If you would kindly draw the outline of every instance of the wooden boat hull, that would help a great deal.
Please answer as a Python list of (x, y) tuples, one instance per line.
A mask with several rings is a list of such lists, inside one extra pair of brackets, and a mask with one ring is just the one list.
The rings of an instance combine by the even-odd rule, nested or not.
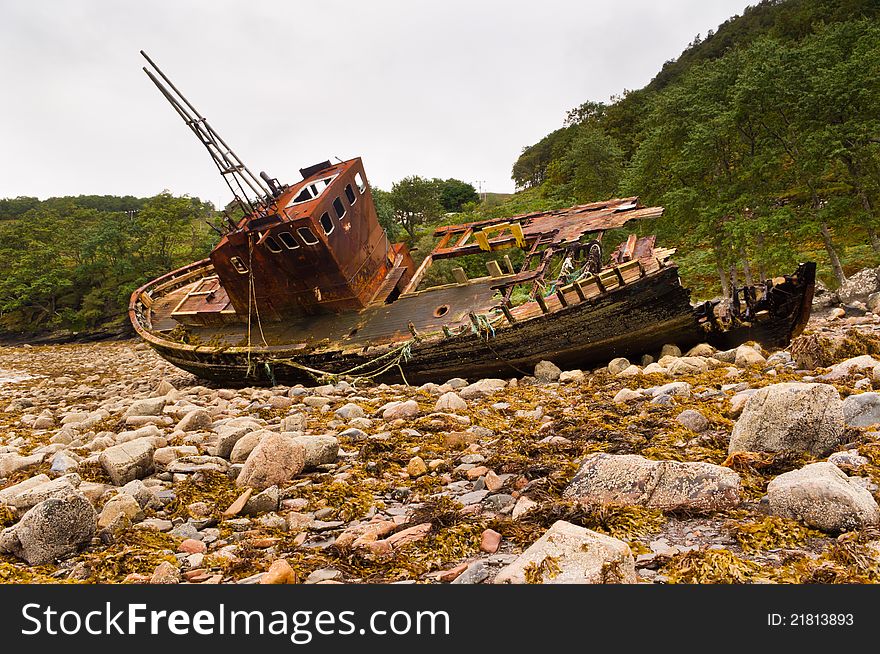
[[(815, 263), (802, 264), (791, 278), (776, 288), (772, 309), (763, 319), (725, 329), (711, 329), (701, 324), (691, 303), (689, 290), (681, 286), (674, 264), (596, 297), (501, 327), (494, 331), (468, 331), (439, 338), (400, 338), (376, 347), (323, 349), (305, 353), (300, 345), (275, 344), (264, 347), (216, 347), (180, 343), (146, 328), (139, 302), (143, 288), (133, 294), (130, 315), (137, 331), (158, 354), (174, 365), (205, 379), (228, 385), (252, 385), (277, 383), (314, 385), (323, 381), (318, 371), (333, 375), (373, 376), (384, 381), (442, 382), (455, 376), (473, 380), (488, 377), (507, 377), (531, 374), (539, 360), (550, 360), (565, 369), (599, 366), (616, 357), (637, 357), (646, 353), (656, 353), (665, 343), (674, 343), (684, 350), (703, 341), (724, 350), (753, 339), (767, 347), (783, 347), (804, 328), (809, 316), (815, 277)], [(408, 357), (401, 356), (406, 345)]]

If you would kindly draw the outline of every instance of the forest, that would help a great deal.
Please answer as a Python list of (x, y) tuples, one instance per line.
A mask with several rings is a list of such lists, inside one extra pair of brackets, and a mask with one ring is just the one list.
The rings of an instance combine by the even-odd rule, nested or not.
[[(664, 217), (632, 228), (642, 233), (656, 233), (664, 247), (677, 247), (681, 276), (699, 298), (729, 293), (731, 286), (790, 271), (800, 259), (819, 261), (821, 279), (832, 288), (861, 267), (880, 264), (880, 5), (876, 0), (765, 0), (694, 40), (676, 60), (666, 62), (650, 84), (604, 101), (590, 99), (568, 111), (559, 129), (523, 149), (511, 170), (519, 192), (511, 196), (487, 194), (482, 203), (473, 186), (457, 179), (403, 178), (389, 190), (373, 189), (378, 215), (392, 240), (406, 239), (423, 256), (431, 247), (431, 233), (437, 225), (560, 207), (618, 196), (638, 195), (643, 203), (666, 206)], [(162, 193), (150, 198), (99, 196), (0, 199), (0, 333), (125, 330), (127, 297), (139, 285), (165, 272), (206, 256), (217, 239), (221, 216), (209, 202)], [(444, 275), (442, 265), (431, 274)]]

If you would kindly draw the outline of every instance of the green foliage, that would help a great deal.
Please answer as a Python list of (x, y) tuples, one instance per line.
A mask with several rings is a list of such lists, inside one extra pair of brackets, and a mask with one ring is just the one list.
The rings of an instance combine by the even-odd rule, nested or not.
[(7, 263), (5, 274), (0, 279), (0, 331), (31, 332), (60, 328), (76, 330), (91, 329), (110, 323), (124, 325), (126, 306), (130, 292), (150, 279), (206, 255), (210, 250), (214, 234), (202, 221), (213, 216), (213, 207), (196, 199), (163, 193), (152, 198), (81, 196), (73, 198), (51, 198), (41, 202), (28, 197), (0, 201), (0, 210), (7, 219), (0, 221), (0, 259)]
[(667, 210), (662, 220), (632, 229), (656, 232), (664, 245), (678, 247), (684, 276), (701, 292), (726, 291), (730, 284), (785, 273), (798, 259), (817, 259), (824, 280), (841, 282), (848, 271), (876, 263), (880, 255), (880, 124), (875, 110), (880, 102), (880, 6), (866, 0), (766, 0), (724, 23), (716, 32), (695, 40), (677, 61), (668, 62), (649, 86), (637, 91), (627, 91), (607, 105), (588, 101), (568, 113), (563, 127), (523, 150), (512, 171), (512, 179), (530, 195), (531, 205), (537, 197), (566, 204), (637, 194), (645, 204), (662, 204)]
[(445, 180), (435, 179), (434, 182), (439, 188), (439, 197), (440, 203), (446, 212), (461, 212), (466, 204), (479, 202), (479, 196), (473, 185), (453, 178)]
[(415, 175), (405, 178), (393, 184), (391, 192), (391, 202), (396, 220), (406, 231), (412, 239), (416, 239), (416, 227), (437, 219), (443, 211), (443, 206), (440, 199), (440, 190), (436, 182)]

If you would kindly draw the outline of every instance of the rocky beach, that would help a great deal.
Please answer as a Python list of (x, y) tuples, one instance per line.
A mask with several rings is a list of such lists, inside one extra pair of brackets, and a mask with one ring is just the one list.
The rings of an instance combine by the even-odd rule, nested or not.
[(226, 388), (211, 386), (173, 367), (137, 341), (2, 348), (0, 360), (0, 581), (27, 583), (549, 583), (571, 581), (586, 583), (831, 583), (880, 581), (880, 430), (880, 315), (877, 274), (872, 269), (854, 276), (839, 293), (818, 292), (810, 326), (787, 350), (767, 351), (753, 343), (723, 352), (704, 344), (683, 353), (674, 343), (635, 362), (617, 358), (597, 370), (563, 370), (543, 361), (528, 378), (454, 379), (418, 387), (340, 379), (314, 387)]

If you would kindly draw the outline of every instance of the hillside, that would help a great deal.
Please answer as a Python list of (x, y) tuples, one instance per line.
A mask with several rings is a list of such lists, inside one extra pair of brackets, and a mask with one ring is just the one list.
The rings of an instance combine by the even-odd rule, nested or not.
[(822, 280), (834, 286), (853, 270), (880, 262), (880, 210), (880, 162), (876, 108), (880, 102), (880, 4), (864, 0), (771, 0), (750, 8), (694, 42), (676, 60), (666, 62), (651, 83), (639, 90), (627, 91), (607, 104), (590, 100), (568, 112), (564, 125), (524, 150), (513, 166), (512, 176), (523, 193), (510, 201), (512, 210), (559, 206), (623, 195), (638, 194), (646, 204), (663, 204), (668, 210), (659, 222), (639, 228), (657, 232), (667, 246), (679, 246), (683, 277), (703, 294), (726, 292), (731, 283), (788, 270), (798, 259), (811, 258), (819, 262)]

